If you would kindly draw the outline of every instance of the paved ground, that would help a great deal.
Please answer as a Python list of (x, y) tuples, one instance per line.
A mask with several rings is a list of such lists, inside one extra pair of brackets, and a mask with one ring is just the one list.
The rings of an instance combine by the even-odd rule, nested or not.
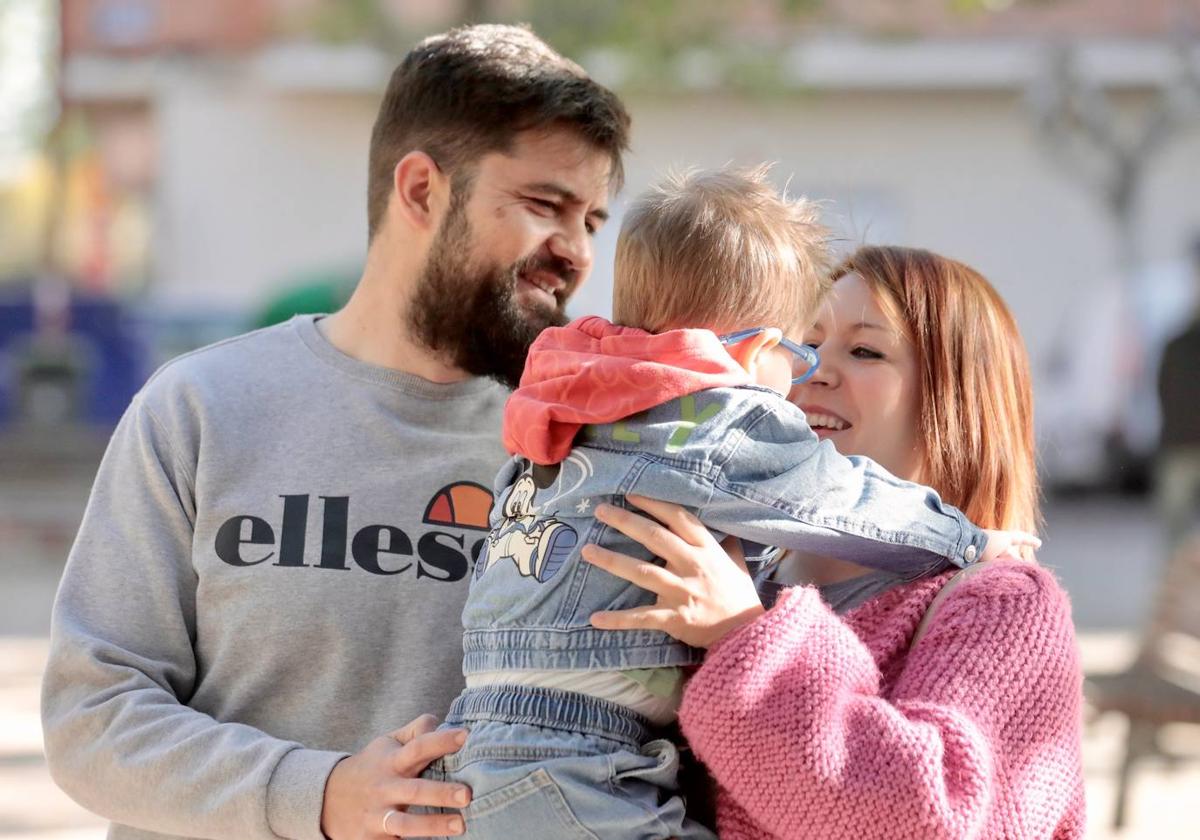
[[(86, 498), (91, 468), (68, 463), (53, 467), (6, 469), (0, 475), (0, 837), (17, 840), (100, 840), (104, 822), (77, 807), (53, 786), (44, 765), (37, 710), (38, 687), (45, 656), (50, 604), (64, 558)], [(1086, 666), (1092, 670), (1115, 670), (1129, 659), (1137, 627), (1152, 591), (1160, 554), (1157, 530), (1143, 502), (1121, 500), (1058, 502), (1049, 506), (1043, 562), (1055, 569), (1072, 595)], [(1117, 763), (1125, 724), (1118, 718), (1104, 718), (1089, 727), (1085, 747), (1091, 829), (1088, 837), (1133, 840), (1196, 837), (1196, 800), (1200, 795), (1200, 761), (1185, 761), (1170, 767), (1163, 763), (1149, 763), (1136, 779), (1130, 827), (1119, 836), (1105, 830), (1111, 807), (1113, 770)], [(1167, 745), (1173, 753), (1200, 758), (1200, 731), (1182, 727), (1166, 734)]]

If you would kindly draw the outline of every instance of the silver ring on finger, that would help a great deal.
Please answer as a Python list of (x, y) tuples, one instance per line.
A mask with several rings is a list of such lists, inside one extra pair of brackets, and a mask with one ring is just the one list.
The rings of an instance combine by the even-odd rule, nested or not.
[(394, 834), (389, 830), (388, 823), (389, 819), (394, 815), (398, 815), (400, 812), (395, 809), (390, 809), (384, 814), (382, 821), (382, 830), (385, 835), (394, 836), (399, 836)]

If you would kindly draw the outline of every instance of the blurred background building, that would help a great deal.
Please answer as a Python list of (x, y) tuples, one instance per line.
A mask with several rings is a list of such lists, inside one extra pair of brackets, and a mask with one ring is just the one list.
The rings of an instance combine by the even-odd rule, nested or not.
[[(1154, 591), (1162, 545), (1143, 493), (1157, 443), (1158, 413), (1154, 384), (1159, 353), (1200, 303), (1200, 267), (1188, 260), (1200, 226), (1200, 0), (657, 0), (653, 2), (509, 0), (0, 0), (0, 590), (16, 603), (0, 633), (28, 637), (35, 662), (50, 596), (104, 440), (133, 393), (158, 364), (179, 352), (298, 311), (328, 311), (348, 295), (366, 252), (366, 147), (379, 98), (398, 57), (421, 36), (470, 20), (528, 21), (547, 40), (622, 94), (635, 119), (626, 197), (672, 166), (775, 161), (774, 175), (792, 191), (821, 200), (845, 250), (863, 243), (922, 245), (982, 269), (1012, 306), (1029, 345), (1035, 374), (1039, 442), (1050, 499), (1046, 556), (1071, 591), (1094, 660), (1112, 668), (1131, 648)], [(573, 303), (573, 311), (608, 314), (612, 256), (624, 202), (617, 197), (613, 220), (599, 236), (595, 275)], [(1084, 502), (1063, 500), (1067, 491), (1094, 491)], [(1112, 761), (1096, 746), (1097, 766)]]

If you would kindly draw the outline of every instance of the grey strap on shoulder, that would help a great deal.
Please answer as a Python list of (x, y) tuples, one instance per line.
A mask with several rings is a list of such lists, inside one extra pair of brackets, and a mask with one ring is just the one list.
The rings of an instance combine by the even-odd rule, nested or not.
[(985, 566), (987, 561), (981, 561), (961, 569), (949, 578), (930, 603), (917, 627), (909, 647), (910, 651), (927, 632), (936, 611), (953, 590), (964, 580)]

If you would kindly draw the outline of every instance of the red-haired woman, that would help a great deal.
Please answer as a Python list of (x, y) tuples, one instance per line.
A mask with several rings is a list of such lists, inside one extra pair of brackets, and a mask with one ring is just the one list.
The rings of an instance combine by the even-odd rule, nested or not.
[[(779, 598), (769, 610), (749, 598), (741, 562), (727, 559), (701, 524), (680, 507), (644, 500), (638, 503), (671, 530), (633, 512), (605, 506), (596, 515), (659, 554), (668, 564), (650, 575), (639, 561), (589, 546), (587, 560), (658, 593), (656, 606), (594, 616), (596, 626), (655, 628), (710, 651), (688, 684), (680, 713), (682, 729), (718, 784), (718, 822), (723, 838), (1078, 838), (1085, 829), (1080, 747), (1081, 678), (1067, 596), (1050, 573), (1030, 561), (1001, 560), (912, 582), (826, 558), (790, 554), (775, 571)], [(1014, 319), (996, 292), (979, 273), (960, 263), (916, 249), (869, 247), (858, 250), (836, 270), (833, 296), (804, 339), (822, 354), (818, 374), (791, 394), (816, 432), (844, 454), (869, 456), (899, 477), (928, 484), (983, 528), (1035, 531), (1039, 521), (1029, 365)]]

